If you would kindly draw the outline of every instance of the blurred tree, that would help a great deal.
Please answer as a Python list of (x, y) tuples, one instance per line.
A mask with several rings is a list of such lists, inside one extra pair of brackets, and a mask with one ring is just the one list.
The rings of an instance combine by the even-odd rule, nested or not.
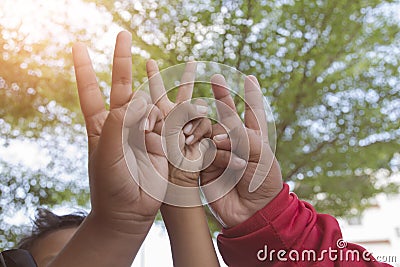
[(82, 119), (76, 115), (79, 108), (72, 72), (72, 62), (69, 55), (71, 45), (66, 46), (48, 41), (30, 44), (25, 42), (23, 34), (16, 34), (19, 30), (6, 28), (0, 25), (0, 49), (1, 53), (0, 62), (1, 69), (0, 74), (0, 120), (2, 137), (16, 137), (22, 133), (29, 137), (37, 137), (46, 126), (53, 126), (62, 122), (67, 126), (77, 123), (81, 125)]
[[(277, 155), (286, 181), (292, 182), (298, 195), (314, 204), (319, 211), (339, 216), (355, 216), (360, 214), (378, 192), (393, 192), (399, 189), (396, 185), (378, 179), (376, 174), (379, 170), (386, 169), (386, 176), (399, 169), (400, 87), (398, 76), (400, 53), (398, 16), (395, 12), (398, 2), (374, 0), (368, 1), (257, 1), (253, 0), (231, 1), (188, 0), (182, 1), (154, 0), (130, 1), (88, 0), (109, 11), (117, 24), (133, 33), (134, 88), (146, 80), (145, 61), (150, 57), (157, 59), (163, 68), (192, 59), (214, 61), (232, 66), (247, 74), (253, 74), (258, 77), (265, 95), (273, 109), (277, 131)], [(42, 205), (49, 206), (64, 202), (85, 206), (88, 202), (86, 173), (85, 134), (75, 89), (69, 45), (75, 40), (92, 41), (106, 30), (103, 25), (91, 31), (82, 24), (82, 29), (63, 25), (68, 41), (58, 42), (60, 33), (49, 34), (48, 39), (37, 42), (26, 42), (27, 36), (12, 28), (4, 26), (0, 18), (0, 129), (1, 135), (0, 144), (4, 147), (16, 140), (33, 140), (47, 152), (50, 160), (37, 170), (11, 163), (0, 157), (0, 248), (10, 248), (21, 230), (11, 226), (10, 218), (19, 211)], [(110, 69), (106, 67), (99, 75), (100, 86), (107, 97), (109, 91)], [(210, 95), (209, 90), (202, 90), (199, 95)], [(95, 48), (106, 54), (111, 59), (111, 52)]]
[[(88, 190), (86, 168), (86, 140), (82, 117), (80, 114), (70, 52), (74, 37), (87, 41), (86, 31), (63, 25), (64, 32), (62, 36), (49, 21), (40, 21), (43, 25), (40, 32), (43, 36), (38, 40), (35, 36), (35, 32), (26, 33), (23, 29), (27, 27), (29, 18), (21, 18), (19, 25), (10, 24), (7, 3), (2, 1), (0, 11), (0, 152), (0, 249), (13, 247), (23, 229), (14, 226), (16, 215), (26, 216), (40, 206), (50, 207), (67, 203), (72, 206), (88, 207)], [(5, 149), (19, 143), (19, 154), (29, 154), (38, 153), (40, 166), (28, 166), (22, 162), (13, 160), (9, 153), (4, 153)], [(33, 151), (30, 144), (34, 144), (40, 149)]]
[[(293, 182), (296, 192), (301, 198), (311, 201), (320, 212), (326, 212), (336, 216), (358, 216), (369, 204), (378, 192), (394, 192), (398, 190), (397, 184), (377, 180), (376, 172), (382, 168), (391, 172), (399, 170), (398, 161), (393, 160), (400, 147), (400, 84), (398, 77), (400, 55), (399, 44), (400, 23), (397, 12), (400, 3), (379, 0), (365, 1), (360, 0), (352, 1), (257, 1), (253, 0), (187, 1), (122, 1), (96, 0), (97, 5), (104, 7), (113, 14), (115, 22), (133, 33), (134, 51), (137, 55), (132, 64), (139, 70), (135, 77), (145, 77), (143, 59), (151, 57), (159, 61), (160, 66), (166, 67), (192, 59), (218, 62), (232, 66), (245, 73), (257, 76), (274, 113), (277, 132), (277, 154), (285, 180)], [(210, 95), (209, 90), (198, 93), (204, 95)]]

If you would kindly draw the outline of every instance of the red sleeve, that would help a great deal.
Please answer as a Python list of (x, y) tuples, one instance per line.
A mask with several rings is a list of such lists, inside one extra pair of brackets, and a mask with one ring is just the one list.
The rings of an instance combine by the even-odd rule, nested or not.
[(299, 200), (294, 193), (289, 193), (289, 188), (286, 183), (281, 192), (266, 206), (246, 221), (241, 224), (229, 229), (223, 229), (218, 238), (218, 245), (221, 255), (229, 267), (270, 266), (367, 266), (392, 266), (377, 261), (361, 246), (343, 241), (341, 231), (336, 219), (329, 215), (316, 213), (315, 209), (309, 203)]

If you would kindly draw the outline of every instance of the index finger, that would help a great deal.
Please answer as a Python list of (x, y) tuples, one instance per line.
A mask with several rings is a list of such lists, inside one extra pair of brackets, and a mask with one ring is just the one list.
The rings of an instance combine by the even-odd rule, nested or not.
[(75, 43), (72, 49), (74, 65), (79, 97), (81, 109), (86, 121), (87, 118), (103, 112), (105, 111), (105, 107), (103, 99), (97, 82), (96, 75), (93, 68), (92, 63), (90, 58), (85, 44), (81, 43)]
[(255, 130), (261, 131), (261, 135), (268, 137), (267, 122), (263, 100), (264, 98), (259, 85), (256, 77), (251, 75), (246, 77), (244, 85), (245, 89), (245, 125), (249, 128)]
[(184, 72), (182, 76), (176, 99), (176, 103), (180, 103), (184, 101), (189, 100), (192, 96), (194, 84), (194, 79), (195, 81), (197, 63), (193, 61), (191, 61), (186, 64)]
[(162, 112), (166, 116), (173, 107), (172, 103), (168, 98), (164, 85), (161, 75), (160, 75), (157, 63), (153, 60), (149, 60), (146, 65), (146, 68), (149, 81), (149, 85), (150, 95), (153, 102)]
[(131, 43), (131, 35), (128, 31), (123, 31), (118, 34), (115, 46), (112, 73), (112, 82), (110, 100), (110, 109), (118, 108), (128, 103), (131, 97), (132, 93), (132, 66)]
[(212, 90), (216, 101), (216, 105), (218, 116), (220, 123), (229, 129), (232, 129), (241, 125), (242, 123), (240, 117), (238, 116), (235, 104), (228, 88), (224, 77), (218, 74), (212, 76), (211, 80)]
[(217, 106), (216, 104), (219, 119), (223, 120), (226, 114), (225, 112), (222, 112), (222, 106), (218, 104), (218, 102), (225, 104), (226, 106), (236, 113), (236, 107), (233, 100), (229, 90), (228, 91), (227, 85), (225, 79), (222, 75), (218, 74), (211, 76), (211, 81), (212, 89), (214, 96), (215, 99), (217, 100)]

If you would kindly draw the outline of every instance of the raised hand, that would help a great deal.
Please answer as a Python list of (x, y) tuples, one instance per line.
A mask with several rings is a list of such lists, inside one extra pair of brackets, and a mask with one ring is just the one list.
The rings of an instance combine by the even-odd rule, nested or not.
[[(132, 93), (131, 35), (127, 32), (121, 32), (118, 36), (114, 54), (112, 80), (112, 86), (110, 100), (110, 112), (106, 111), (90, 60), (84, 46), (79, 44), (74, 47), (74, 60), (80, 101), (86, 124), (89, 140), (89, 174), (91, 189), (93, 211), (107, 221), (112, 219), (117, 214), (116, 220), (127, 220), (128, 223), (133, 218), (146, 220), (151, 224), (161, 203), (145, 193), (132, 178), (126, 165), (136, 166), (137, 180), (146, 179), (142, 174), (150, 163), (137, 160), (137, 156), (142, 157), (141, 153), (147, 152), (151, 161), (155, 164), (156, 169), (166, 178), (166, 172), (167, 162), (162, 152), (160, 133), (152, 132), (162, 120), (160, 111), (148, 103), (146, 98), (137, 94), (129, 105)], [(123, 148), (129, 148), (127, 139), (122, 140), (122, 130), (127, 131), (131, 128), (135, 129), (148, 127), (146, 135), (147, 147), (150, 151), (131, 150), (126, 152), (129, 156), (126, 163)], [(150, 109), (152, 113), (147, 116), (150, 121), (146, 123), (146, 114)], [(127, 117), (125, 126), (123, 122), (125, 113)]]
[(219, 265), (208, 226), (204, 209), (201, 205), (200, 192), (198, 188), (199, 180), (199, 173), (204, 163), (204, 155), (209, 146), (205, 139), (211, 136), (211, 122), (206, 118), (201, 118), (207, 114), (207, 105), (201, 101), (190, 102), (193, 91), (196, 67), (196, 63), (192, 62), (187, 63), (185, 70), (182, 76), (175, 103), (168, 99), (164, 85), (156, 63), (151, 60), (147, 64), (150, 92), (153, 102), (160, 109), (164, 116), (164, 125), (163, 138), (165, 138), (166, 151), (170, 165), (168, 176), (170, 182), (164, 204), (160, 208), (170, 239), (173, 260), (176, 267), (185, 266), (199, 267), (204, 266), (215, 267)]
[[(112, 77), (112, 84), (110, 104), (110, 111), (106, 110), (96, 79), (95, 73), (85, 45), (76, 43), (73, 48), (73, 55), (80, 102), (86, 125), (89, 144), (89, 176), (92, 210), (71, 241), (55, 261), (53, 266), (109, 266), (114, 263), (120, 266), (130, 266), (147, 233), (153, 222), (161, 202), (151, 197), (138, 186), (138, 182), (143, 183), (154, 175), (160, 175), (162, 179), (167, 179), (167, 161), (162, 152), (160, 131), (162, 122), (162, 113), (148, 102), (149, 98), (142, 94), (135, 94), (132, 100), (132, 80), (131, 35), (127, 32), (121, 32), (117, 38), (114, 55)], [(128, 143), (128, 137), (134, 133), (136, 141), (145, 143), (147, 150), (143, 151), (143, 146)], [(166, 186), (158, 188), (161, 192), (166, 190)], [(156, 170), (152, 171), (148, 166), (155, 166)]]
[(201, 142), (203, 138), (207, 138), (211, 136), (211, 122), (206, 118), (201, 118), (207, 114), (207, 108), (206, 103), (198, 100), (194, 104), (190, 103), (193, 91), (196, 68), (196, 62), (188, 62), (182, 77), (175, 102), (169, 101), (157, 64), (154, 60), (149, 60), (146, 67), (149, 80), (150, 93), (153, 103), (159, 108), (163, 115), (165, 122), (165, 142), (167, 150), (167, 155), (170, 162), (169, 167), (169, 181), (177, 185), (189, 187), (198, 186), (199, 171), (203, 164), (203, 155), (208, 146), (208, 142)]
[[(201, 180), (203, 185), (214, 181), (228, 171), (239, 176), (237, 184), (226, 195), (209, 204), (215, 215), (227, 229), (245, 221), (271, 201), (280, 191), (282, 187), (282, 178), (279, 165), (268, 143), (268, 135), (267, 122), (264, 109), (263, 98), (257, 79), (253, 76), (247, 76), (245, 80), (245, 116), (243, 125), (237, 113), (235, 105), (223, 75), (214, 75), (211, 80), (214, 96), (217, 102), (217, 107), (219, 123), (213, 126), (213, 139), (218, 149), (215, 160), (208, 168), (201, 172)], [(224, 131), (223, 124), (229, 132)], [(213, 190), (220, 193), (224, 190)], [(210, 194), (205, 190), (206, 197)]]

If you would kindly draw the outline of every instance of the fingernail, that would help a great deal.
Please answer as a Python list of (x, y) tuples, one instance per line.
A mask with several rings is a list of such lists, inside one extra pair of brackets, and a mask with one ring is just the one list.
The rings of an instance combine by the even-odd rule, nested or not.
[(146, 119), (144, 125), (144, 129), (145, 131), (149, 130), (149, 121), (150, 120)]
[(199, 105), (198, 104), (196, 108), (198, 112), (202, 114), (206, 114), (208, 111), (208, 107)]
[(214, 139), (216, 141), (222, 141), (228, 138), (228, 135), (226, 134), (221, 134), (214, 136), (213, 140)]
[(237, 166), (242, 168), (246, 166), (246, 161), (240, 158), (234, 158), (232, 161), (233, 164)]
[(193, 126), (192, 123), (187, 124), (184, 128), (183, 131), (185, 134), (189, 134), (192, 129)]
[(190, 145), (194, 138), (194, 135), (190, 135), (186, 140), (186, 142), (185, 140), (186, 145)]

